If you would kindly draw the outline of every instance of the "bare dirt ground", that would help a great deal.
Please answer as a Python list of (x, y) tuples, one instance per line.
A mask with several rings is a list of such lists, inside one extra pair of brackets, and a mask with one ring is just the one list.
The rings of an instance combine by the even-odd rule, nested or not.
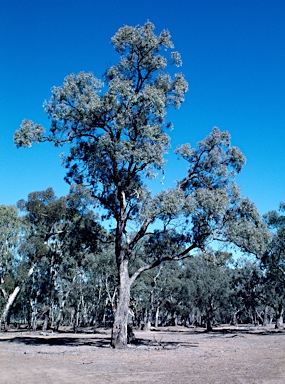
[(229, 384), (244, 383), (285, 383), (285, 331), (276, 331), (270, 327), (250, 327), (240, 326), (236, 328), (223, 326), (207, 334), (203, 329), (178, 327), (159, 328), (148, 332), (136, 331), (138, 342), (125, 350), (115, 350), (109, 347), (111, 331), (102, 329), (95, 332), (76, 333), (33, 333), (22, 330), (0, 334), (0, 384), (37, 383), (43, 384), (84, 383), (173, 383), (177, 384), (190, 383), (214, 383)]

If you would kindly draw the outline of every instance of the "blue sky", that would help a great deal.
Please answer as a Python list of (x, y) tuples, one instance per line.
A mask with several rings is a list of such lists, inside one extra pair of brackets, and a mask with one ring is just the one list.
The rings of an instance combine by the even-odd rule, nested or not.
[[(0, 204), (15, 204), (21, 197), (26, 199), (29, 192), (42, 190), (52, 186), (58, 196), (66, 194), (69, 188), (63, 180), (65, 172), (60, 163), (59, 154), (63, 149), (54, 149), (50, 144), (41, 144), (30, 149), (15, 149), (13, 142), (13, 134), (25, 117), (48, 126), (42, 106), (44, 100), (49, 98), (51, 86), (62, 84), (64, 77), (73, 72), (92, 71), (99, 78), (110, 64), (115, 63), (118, 58), (110, 43), (111, 36), (124, 24), (137, 25), (149, 20), (155, 24), (158, 33), (165, 28), (170, 30), (175, 47), (181, 53), (183, 61), (182, 71), (189, 83), (189, 91), (180, 110), (169, 112), (169, 118), (176, 128), (171, 132), (173, 149), (179, 144), (189, 142), (193, 145), (207, 135), (214, 125), (232, 134), (232, 144), (240, 147), (247, 159), (247, 163), (238, 179), (243, 194), (254, 201), (261, 213), (278, 208), (279, 202), (285, 200), (285, 30), (285, 2), (281, 0), (213, 0), (139, 1), (53, 0), (44, 3), (37, 0), (12, 0), (1, 3), (0, 24), (1, 54), (0, 125), (0, 167), (1, 177)], [(173, 180), (185, 174), (183, 162), (176, 162), (176, 157), (169, 155), (166, 170), (165, 187), (172, 184)]]

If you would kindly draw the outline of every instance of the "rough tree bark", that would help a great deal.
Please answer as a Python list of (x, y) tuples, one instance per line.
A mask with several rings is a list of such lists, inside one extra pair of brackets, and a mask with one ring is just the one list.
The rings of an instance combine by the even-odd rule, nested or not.
[(233, 311), (232, 316), (232, 322), (231, 320), (232, 325), (237, 326), (238, 324), (237, 315), (239, 312), (239, 310), (235, 311)]
[(268, 305), (266, 305), (264, 309), (263, 324), (263, 326), (267, 326), (269, 323), (268, 309)]
[(207, 332), (209, 332), (213, 330), (213, 324), (215, 316), (214, 314), (215, 312), (213, 305), (212, 300), (211, 301), (210, 307), (206, 310), (206, 328)]
[(118, 305), (115, 312), (115, 317), (112, 332), (112, 338), (111, 343), (112, 347), (117, 348), (127, 348), (127, 342), (128, 337), (127, 329), (129, 312), (130, 294), (130, 287), (131, 287), (128, 269), (128, 260), (123, 260), (120, 265), (119, 274), (120, 279), (119, 298)]

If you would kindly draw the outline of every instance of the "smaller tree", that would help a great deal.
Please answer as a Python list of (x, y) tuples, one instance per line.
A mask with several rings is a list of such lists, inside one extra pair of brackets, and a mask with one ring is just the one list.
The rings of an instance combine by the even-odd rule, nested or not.
[(227, 265), (227, 261), (230, 255), (226, 253), (214, 252), (212, 253), (202, 253), (186, 261), (185, 260), (184, 279), (183, 278), (185, 287), (188, 292), (188, 306), (196, 307), (204, 318), (207, 331), (211, 331), (213, 327), (213, 324), (221, 319), (221, 310), (227, 307), (231, 291), (230, 288), (230, 277)]
[(89, 209), (91, 197), (84, 189), (79, 186), (73, 188), (67, 196), (59, 198), (56, 197), (51, 187), (44, 191), (30, 193), (27, 201), (22, 200), (18, 202), (18, 206), (25, 214), (22, 219), (26, 227), (26, 231), (23, 239), (22, 250), (37, 266), (37, 280), (33, 282), (30, 299), (32, 309), (36, 304), (41, 306), (41, 316), (44, 316), (44, 329), (51, 323), (57, 330), (60, 323), (62, 312), (71, 290), (75, 288), (75, 283), (86, 255), (91, 252), (95, 252), (98, 248), (98, 239), (104, 235), (104, 231), (97, 223), (94, 211)]
[[(243, 322), (250, 322), (256, 324), (264, 321), (264, 309), (266, 305), (264, 280), (264, 276), (259, 261), (255, 260), (243, 260), (241, 259), (236, 262), (230, 272), (232, 293), (230, 299), (232, 314), (232, 321), (234, 325), (237, 325), (238, 321)], [(263, 319), (261, 314), (263, 312)]]
[(18, 210), (13, 206), (7, 206), (1, 205), (0, 208), (0, 291), (2, 295), (0, 317), (0, 329), (1, 331), (3, 322), (5, 329), (8, 329), (11, 309), (22, 288), (34, 271), (34, 262), (20, 252), (19, 246), (22, 233), (25, 229), (18, 214)]
[(266, 277), (267, 296), (269, 304), (274, 308), (276, 316), (276, 322), (275, 324), (276, 328), (281, 328), (283, 324), (285, 297), (285, 219), (285, 214), (281, 214), (285, 212), (285, 203), (280, 203), (279, 212), (274, 210), (267, 213), (264, 218), (272, 232), (272, 240), (267, 250), (262, 257), (262, 261), (265, 269)]
[(134, 285), (131, 298), (132, 308), (134, 312), (136, 322), (139, 324), (143, 323), (143, 329), (148, 330), (151, 325), (157, 327), (160, 325), (174, 325), (176, 324), (181, 313), (180, 303), (182, 299), (179, 295), (180, 295), (183, 282), (181, 279), (181, 265), (175, 261), (171, 263), (163, 263), (144, 274), (143, 278), (137, 280)]

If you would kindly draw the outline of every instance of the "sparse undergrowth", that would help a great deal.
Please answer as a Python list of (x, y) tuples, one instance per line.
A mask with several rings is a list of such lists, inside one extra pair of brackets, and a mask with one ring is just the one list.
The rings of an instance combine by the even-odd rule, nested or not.
[(115, 350), (110, 347), (110, 330), (100, 329), (95, 331), (91, 329), (81, 330), (76, 334), (69, 332), (50, 333), (32, 332), (20, 330), (0, 334), (0, 357), (1, 383), (55, 383), (147, 383), (222, 383), (283, 383), (285, 379), (285, 330), (275, 330), (273, 326), (264, 327), (242, 326), (235, 327), (222, 326), (209, 333), (201, 328), (169, 327), (136, 332), (136, 343), (124, 350)]

